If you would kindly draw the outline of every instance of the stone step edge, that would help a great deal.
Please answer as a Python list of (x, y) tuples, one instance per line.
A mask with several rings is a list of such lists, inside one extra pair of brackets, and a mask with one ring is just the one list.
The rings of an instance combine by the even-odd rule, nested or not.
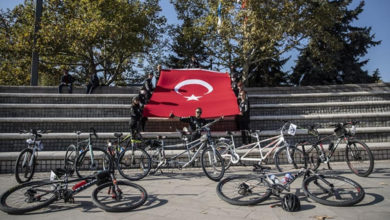
[(309, 103), (288, 103), (268, 104), (253, 104), (252, 103), (251, 108), (282, 108), (301, 107), (316, 107), (337, 106), (356, 106), (365, 105), (363, 106), (370, 105), (389, 105), (390, 101), (357, 101), (355, 102), (329, 102)]
[[(88, 108), (109, 109), (127, 109), (132, 106), (129, 104), (38, 104), (32, 103), (34, 104), (16, 103), (0, 103), (0, 108), (32, 108), (43, 109), (47, 108), (66, 109)], [(376, 105), (390, 105), (390, 101), (358, 101), (356, 102), (331, 102), (309, 103), (290, 103), (268, 104), (252, 104), (250, 108), (280, 108), (301, 107), (311, 107), (334, 106), (343, 106)]]
[[(77, 135), (73, 132), (69, 132), (67, 133), (51, 133), (43, 134), (41, 139), (76, 139)], [(363, 133), (386, 133), (390, 132), (390, 127), (360, 127), (356, 128), (356, 134)], [(180, 134), (177, 132), (141, 132), (141, 135), (145, 138), (155, 138), (160, 135), (161, 136), (167, 136), (167, 138), (179, 138)], [(5, 140), (26, 139), (32, 136), (28, 134), (12, 133), (0, 133), (0, 140)], [(272, 136), (279, 135), (281, 131), (275, 130), (264, 130), (260, 132), (260, 136)], [(114, 132), (97, 132), (99, 138), (107, 138), (114, 139)], [(329, 134), (333, 134), (334, 128), (319, 128), (318, 130), (321, 135)], [(226, 132), (220, 131), (211, 132), (213, 137), (223, 137), (227, 136)], [(297, 129), (296, 135), (308, 135), (308, 130), (306, 129)], [(233, 136), (241, 136), (241, 131), (233, 131)], [(89, 133), (82, 133), (79, 138), (88, 138)], [(124, 137), (130, 133), (128, 132), (122, 132)], [(285, 136), (290, 136), (289, 134)]]
[[(281, 121), (286, 120), (292, 121), (290, 120), (316, 119), (331, 119), (354, 118), (362, 118), (385, 117), (390, 117), (390, 112), (380, 112), (378, 113), (351, 113), (329, 114), (322, 114), (300, 115), (285, 115), (263, 116), (251, 116), (250, 119), (259, 121), (272, 120), (277, 120)], [(130, 117), (82, 117), (78, 118), (58, 117), (49, 117), (45, 118), (41, 117), (4, 117), (0, 119), (0, 123), (11, 122), (54, 122), (58, 123), (62, 122), (66, 123), (67, 122), (128, 122), (130, 119)], [(178, 119), (160, 118), (155, 118), (151, 117), (148, 119), (157, 122), (167, 121), (169, 120), (174, 121), (178, 121)]]
[[(360, 96), (377, 95), (390, 94), (390, 91), (362, 91), (358, 92), (335, 92), (331, 93), (327, 92), (315, 93), (304, 93), (282, 94), (251, 94), (249, 91), (248, 98), (283, 98), (306, 97), (321, 97), (344, 96)], [(112, 97), (126, 97), (130, 98), (135, 96), (138, 94), (79, 94), (74, 94), (64, 93), (60, 94), (56, 93), (0, 93), (0, 97), (53, 97), (57, 98), (64, 97), (70, 98), (69, 97), (100, 97), (102, 98), (107, 97), (113, 98)]]
[[(41, 160), (53, 160), (64, 159), (65, 153), (67, 151), (44, 151), (44, 150), (38, 152), (38, 161)], [(5, 161), (16, 160), (20, 152), (1, 152), (0, 155), (0, 161)], [(386, 142), (382, 143), (367, 143), (368, 147), (372, 150), (383, 150), (389, 148), (390, 150), (390, 142)], [(166, 155), (175, 155), (184, 151), (185, 150), (165, 150)], [(343, 143), (342, 145), (337, 148), (339, 149), (344, 149), (345, 147)], [(264, 152), (268, 152), (271, 148), (267, 149), (264, 149), (263, 153)], [(245, 150), (238, 150), (238, 153), (243, 152), (245, 152)], [(325, 149), (328, 149), (328, 145), (323, 145)]]
[(390, 91), (362, 91), (360, 92), (336, 92), (328, 93), (330, 92), (310, 93), (305, 93), (275, 94), (255, 94), (248, 92), (248, 97), (251, 98), (284, 98), (313, 97), (326, 97), (347, 96), (362, 96), (377, 95), (390, 94)]
[(133, 97), (137, 95), (138, 94), (74, 94), (64, 93), (60, 94), (56, 93), (0, 93), (0, 97), (27, 97), (40, 98), (44, 97), (57, 98), (81, 98), (88, 97), (107, 98), (117, 98), (115, 97), (122, 98), (127, 98), (131, 99)]

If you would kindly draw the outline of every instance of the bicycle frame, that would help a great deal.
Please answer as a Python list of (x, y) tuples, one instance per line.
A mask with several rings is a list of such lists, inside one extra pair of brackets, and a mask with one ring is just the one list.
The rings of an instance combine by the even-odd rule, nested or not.
[[(212, 140), (211, 135), (210, 128), (206, 126), (201, 129), (205, 133), (199, 138), (190, 142), (189, 143), (187, 138), (182, 138), (186, 143), (182, 143), (173, 145), (165, 145), (163, 140), (161, 140), (161, 146), (157, 148), (155, 152), (152, 156), (153, 159), (155, 155), (158, 156), (158, 164), (154, 171), (154, 173), (163, 166), (169, 163), (175, 163), (181, 165), (180, 169), (181, 168), (185, 168), (192, 163), (197, 160), (198, 156), (202, 150), (204, 150), (206, 146), (210, 146), (213, 151), (213, 158), (209, 158), (212, 162), (217, 160), (215, 151), (216, 151), (214, 144)], [(165, 149), (173, 148), (177, 148), (180, 147), (185, 147), (186, 149), (180, 153), (174, 155), (174, 156), (167, 158), (165, 153)], [(179, 161), (176, 159), (187, 153), (188, 158), (188, 162), (183, 162)], [(198, 149), (191, 156), (191, 150), (198, 147)], [(212, 122), (207, 126), (210, 126)]]
[[(264, 160), (266, 160), (271, 153), (275, 151), (274, 156), (274, 158), (277, 151), (274, 150), (279, 149), (283, 147), (288, 147), (289, 145), (285, 140), (283, 132), (285, 127), (288, 123), (285, 123), (282, 128), (280, 134), (260, 141), (259, 135), (259, 131), (257, 131), (253, 134), (250, 135), (256, 139), (256, 141), (252, 143), (238, 147), (235, 146), (234, 138), (233, 134), (230, 134), (231, 140), (231, 144), (228, 144), (228, 150), (224, 152), (220, 155), (225, 158), (226, 157), (230, 158), (230, 159), (234, 165), (241, 161), (253, 161), (258, 162), (259, 166)], [(247, 157), (253, 150), (258, 149), (259, 153), (259, 157), (253, 158), (255, 157)], [(242, 156), (238, 155), (237, 151), (242, 149), (248, 149)], [(287, 152), (289, 161), (292, 160), (288, 150)], [(264, 156), (264, 152), (263, 154), (264, 149), (270, 149)], [(271, 142), (262, 147), (261, 144), (266, 142)], [(223, 141), (225, 139), (219, 139)], [(234, 158), (232, 155), (230, 154), (234, 154)]]
[[(319, 146), (321, 153), (319, 156), (322, 162), (327, 163), (331, 160), (330, 159), (336, 151), (337, 148), (343, 140), (347, 142), (347, 144), (348, 144), (350, 137), (349, 135), (345, 133), (341, 136), (337, 137), (337, 139), (334, 143), (334, 141), (331, 141), (331, 144), (335, 145), (330, 149), (329, 150), (329, 154), (327, 155), (323, 145), (323, 142), (326, 140), (334, 139), (332, 138), (336, 135), (334, 134), (333, 134), (320, 138), (317, 130), (315, 130), (314, 135), (316, 135), (318, 140), (312, 146), (309, 150), (310, 151), (312, 150), (313, 146)], [(305, 151), (304, 146), (302, 149), (305, 154), (306, 149)], [(306, 143), (306, 142), (304, 143), (305, 145)], [(310, 144), (311, 143), (307, 142), (308, 143)], [(344, 128), (345, 124), (343, 127)]]
[[(31, 148), (33, 151), (32, 155), (29, 161), (28, 160), (28, 164), (30, 167), (34, 165), (33, 162), (35, 157), (38, 157), (38, 150), (39, 152), (37, 140), (39, 136), (38, 132), (34, 131), (32, 131), (32, 142), (28, 143), (28, 148)], [(27, 155), (25, 155), (23, 159), (22, 167), (24, 167), (26, 165), (27, 161)]]

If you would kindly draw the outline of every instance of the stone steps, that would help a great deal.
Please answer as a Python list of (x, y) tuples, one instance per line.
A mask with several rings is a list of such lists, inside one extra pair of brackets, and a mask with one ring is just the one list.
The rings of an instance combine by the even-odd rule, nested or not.
[(252, 104), (267, 104), (302, 103), (312, 103), (335, 102), (342, 102), (375, 101), (383, 101), (390, 100), (390, 91), (369, 91), (347, 92), (321, 92), (303, 93), (281, 94), (267, 94), (255, 93), (252, 91), (248, 92), (251, 105)]
[(116, 104), (131, 104), (131, 99), (136, 95), (135, 93), (123, 94), (69, 94), (57, 94), (35, 93), (0, 93), (0, 103), (9, 104), (55, 104)]
[[(128, 132), (129, 110), (131, 100), (138, 92), (139, 87), (101, 87), (97, 89), (95, 94), (84, 95), (85, 88), (76, 88), (73, 94), (57, 94), (57, 87), (8, 87), (0, 86), (0, 153), (1, 171), (13, 166), (14, 160), (7, 159), (6, 152), (16, 154), (24, 148), (27, 135), (18, 134), (19, 130), (33, 128), (51, 130), (55, 133), (44, 134), (42, 138), (44, 145), (48, 155), (53, 154), (53, 160), (49, 157), (42, 162), (42, 170), (61, 165), (63, 161), (55, 158), (63, 153), (68, 145), (76, 142), (75, 130), (88, 131), (90, 127), (94, 127), (99, 133), (99, 138), (94, 140), (95, 146), (104, 147), (108, 138), (113, 140), (113, 132)], [(266, 138), (277, 134), (284, 121), (290, 121), (303, 128), (313, 124), (319, 124), (321, 135), (332, 134), (333, 130), (330, 126), (334, 123), (357, 120), (361, 122), (358, 126), (356, 137), (367, 143), (375, 149), (375, 158), (384, 159), (389, 159), (390, 145), (390, 83), (376, 84), (293, 87), (257, 88), (247, 88), (251, 104), (251, 130), (262, 130), (261, 137)], [(181, 142), (176, 131), (187, 125), (176, 120), (150, 118), (146, 124), (146, 132), (142, 135), (146, 138), (153, 138), (158, 134), (170, 136), (165, 143), (170, 144)], [(233, 118), (226, 118), (212, 127), (212, 133), (215, 138), (225, 136), (225, 130), (237, 130)], [(314, 138), (307, 134), (307, 130), (302, 129), (294, 136), (285, 136), (290, 145), (305, 140), (310, 140)], [(240, 145), (241, 141), (240, 133), (236, 132), (235, 144)], [(84, 139), (88, 134), (83, 134)]]
[(337, 112), (338, 114), (343, 113), (369, 113), (390, 112), (390, 101), (368, 101), (346, 102), (335, 102), (301, 103), (291, 103), (269, 104), (251, 104), (251, 115), (255, 116), (278, 115), (302, 115), (333, 114)]
[[(0, 93), (33, 93), (58, 94), (58, 86), (0, 86)], [(132, 84), (134, 85), (126, 86), (114, 86), (116, 87), (108, 86), (100, 86), (94, 89), (93, 94), (127, 94), (138, 93), (139, 88), (143, 85), (139, 84)], [(85, 94), (86, 92), (86, 87), (84, 86), (73, 86), (73, 93), (71, 94)], [(67, 86), (62, 89), (63, 93), (61, 94), (68, 94), (67, 91)]]

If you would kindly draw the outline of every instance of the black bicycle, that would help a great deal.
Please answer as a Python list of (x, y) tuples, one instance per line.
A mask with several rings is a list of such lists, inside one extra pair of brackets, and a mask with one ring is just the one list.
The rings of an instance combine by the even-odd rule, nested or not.
[[(62, 199), (66, 202), (74, 202), (74, 196), (80, 192), (96, 184), (97, 188), (92, 191), (92, 200), (95, 205), (108, 212), (120, 212), (129, 211), (138, 207), (144, 204), (147, 198), (147, 193), (145, 189), (139, 185), (126, 181), (116, 180), (113, 172), (108, 170), (100, 171), (93, 175), (83, 178), (68, 180), (68, 172), (63, 169), (57, 169), (51, 176), (51, 180), (30, 182), (15, 186), (3, 193), (0, 198), (0, 210), (10, 214), (21, 214), (40, 209), (49, 205), (54, 202)], [(70, 189), (69, 184), (78, 182)], [(58, 179), (64, 176), (63, 181)]]
[(303, 177), (302, 188), (306, 196), (319, 203), (330, 206), (351, 206), (363, 200), (365, 193), (364, 189), (357, 183), (349, 178), (333, 175), (325, 175), (319, 174), (309, 169), (302, 168), (296, 175), (292, 175), (285, 183), (277, 180), (274, 175), (262, 173), (259, 175), (248, 175), (230, 176), (220, 181), (217, 186), (217, 195), (223, 200), (234, 205), (253, 205), (265, 201), (272, 195), (279, 197), (283, 191), (290, 191), (290, 185), (299, 177)]
[[(323, 163), (327, 164), (328, 168), (331, 169), (330, 162), (333, 155), (338, 147), (343, 145), (341, 141), (345, 141), (345, 161), (352, 172), (357, 175), (362, 177), (366, 177), (371, 174), (374, 168), (374, 157), (368, 146), (363, 142), (355, 138), (354, 136), (356, 132), (356, 125), (360, 122), (357, 121), (351, 122), (340, 123), (332, 125), (334, 128), (334, 134), (321, 138), (320, 137), (316, 126), (310, 126), (308, 133), (316, 137), (317, 140), (313, 142), (304, 141), (297, 144), (296, 148), (302, 150), (308, 159), (308, 163), (312, 164), (314, 171)], [(328, 154), (327, 154), (323, 144), (330, 139), (333, 139), (334, 136), (338, 137), (335, 143), (331, 142), (328, 146)]]
[(141, 179), (145, 177), (149, 172), (151, 168), (151, 161), (150, 157), (147, 152), (143, 149), (144, 147), (142, 140), (133, 139), (131, 134), (129, 134), (121, 140), (123, 133), (114, 133), (114, 136), (118, 139), (114, 142), (108, 141), (107, 144), (107, 151), (111, 156), (114, 162), (113, 166), (115, 166), (121, 175), (125, 178), (133, 181)]

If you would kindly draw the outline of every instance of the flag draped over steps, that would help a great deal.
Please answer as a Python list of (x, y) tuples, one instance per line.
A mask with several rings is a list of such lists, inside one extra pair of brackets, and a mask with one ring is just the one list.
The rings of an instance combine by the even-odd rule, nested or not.
[(149, 102), (144, 108), (143, 115), (147, 117), (169, 117), (170, 113), (172, 113), (177, 116), (185, 117), (195, 115), (195, 109), (200, 106), (203, 110), (202, 117), (209, 118), (222, 116), (230, 116), (239, 114), (239, 110), (236, 97), (231, 88), (229, 74), (212, 71), (197, 69), (181, 69), (179, 70), (162, 70), (160, 76), (158, 83)]

